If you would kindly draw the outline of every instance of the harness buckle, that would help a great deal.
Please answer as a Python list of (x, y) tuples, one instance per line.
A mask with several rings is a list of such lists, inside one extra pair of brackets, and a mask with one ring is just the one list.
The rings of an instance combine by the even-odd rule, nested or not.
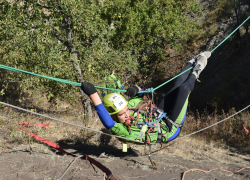
[(156, 119), (159, 119), (163, 114), (165, 112), (159, 109), (155, 106), (153, 110), (153, 115), (154, 115)]
[(165, 119), (175, 126), (176, 128), (180, 128), (184, 125), (178, 124), (174, 122), (167, 116), (165, 116)]

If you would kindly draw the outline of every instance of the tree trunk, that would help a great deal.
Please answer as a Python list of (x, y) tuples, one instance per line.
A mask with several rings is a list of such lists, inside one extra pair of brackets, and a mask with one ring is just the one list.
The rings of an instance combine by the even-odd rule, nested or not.
[[(77, 78), (76, 76), (77, 81), (81, 82), (84, 81), (82, 77), (81, 70), (79, 63), (77, 62), (78, 58), (77, 53), (75, 50), (73, 45), (72, 32), (71, 17), (67, 17), (69, 18), (65, 18), (66, 26), (66, 31), (68, 46), (70, 54), (72, 54), (73, 58), (72, 61), (73, 65), (77, 72)], [(93, 115), (91, 106), (90, 102), (90, 98), (82, 91), (80, 87), (79, 86), (79, 91), (81, 95), (81, 100), (84, 110), (84, 114), (87, 114), (87, 118), (90, 119), (92, 119)]]
[[(238, 3), (234, 0), (234, 9), (236, 17), (236, 23), (237, 27), (236, 25), (237, 28), (240, 24), (239, 20), (240, 16), (241, 3), (239, 1)], [(240, 34), (240, 30), (239, 28), (236, 32), (237, 35), (239, 40), (241, 39)]]

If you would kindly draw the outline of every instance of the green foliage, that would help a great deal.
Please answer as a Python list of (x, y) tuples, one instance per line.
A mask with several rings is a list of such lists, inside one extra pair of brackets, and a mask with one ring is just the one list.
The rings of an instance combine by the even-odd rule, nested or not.
[(197, 30), (199, 26), (195, 23), (190, 21), (190, 19), (183, 13), (191, 10), (196, 11), (199, 9), (195, 1), (169, 1), (164, 0), (156, 1), (147, 1), (122, 0), (118, 1), (105, 1), (105, 6), (108, 9), (102, 8), (102, 15), (113, 27), (114, 35), (112, 39), (114, 47), (122, 49), (120, 50), (132, 51), (136, 55), (140, 70), (144, 73), (153, 70), (152, 66), (156, 65), (160, 62), (166, 60), (166, 49), (170, 48), (181, 49), (182, 45), (182, 42), (187, 40), (190, 33)]
[(208, 32), (210, 36), (214, 35), (216, 32), (218, 28), (219, 27), (215, 24), (211, 25), (209, 28), (209, 32)]
[(250, 0), (216, 0), (216, 6), (218, 10), (218, 14), (220, 17), (224, 15), (229, 15), (236, 14), (236, 16), (240, 16), (238, 15), (241, 13), (241, 9), (242, 7), (241, 6), (245, 4), (250, 3)]
[[(43, 75), (74, 81), (80, 81), (79, 76), (80, 72), (75, 66), (80, 66), (83, 79), (101, 87), (103, 77), (111, 73), (108, 69), (112, 67), (119, 73), (127, 72), (134, 75), (138, 70), (147, 74), (153, 74), (159, 62), (166, 60), (166, 50), (170, 48), (181, 49), (183, 42), (185, 43), (188, 39), (189, 35), (201, 27), (184, 15), (184, 12), (200, 10), (194, 0), (177, 1), (175, 0), (164, 0), (156, 1), (144, 0), (92, 1), (68, 0), (20, 1), (16, 0), (11, 3), (5, 0), (0, 3), (0, 63), (2, 64)], [(44, 93), (51, 102), (56, 102), (57, 98), (71, 100), (78, 100), (79, 96), (77, 87), (49, 80), (17, 73), (5, 71), (2, 75), (2, 81), (7, 82), (14, 79), (22, 81), (21, 90), (32, 89)]]

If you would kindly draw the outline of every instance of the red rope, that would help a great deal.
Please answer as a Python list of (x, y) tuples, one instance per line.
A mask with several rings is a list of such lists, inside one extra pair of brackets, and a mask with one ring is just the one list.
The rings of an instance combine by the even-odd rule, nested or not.
[[(17, 129), (23, 132), (25, 132), (35, 138), (35, 139), (40, 141), (46, 144), (47, 144), (53, 148), (63, 153), (64, 153), (74, 156), (78, 156), (78, 155), (70, 153), (61, 148), (60, 146), (52, 142), (40, 137), (37, 135), (28, 131), (26, 131), (20, 128)], [(99, 162), (92, 158), (86, 155), (85, 155), (81, 158), (84, 158), (96, 166), (100, 169), (106, 174), (109, 179), (110, 180), (117, 180), (113, 175), (111, 171), (106, 167)]]
[[(125, 123), (129, 129), (131, 133), (131, 126), (136, 124), (138, 121), (140, 116), (139, 115), (141, 109), (145, 106), (146, 106), (147, 112), (147, 113), (151, 112), (150, 113), (148, 117), (146, 116), (145, 120), (143, 121), (148, 122), (146, 121), (151, 122), (153, 121), (152, 117), (153, 113), (153, 110), (155, 106), (151, 100), (148, 101), (148, 102), (141, 105), (137, 111), (137, 117), (135, 122), (128, 124), (129, 123)], [(146, 132), (146, 136), (145, 141), (148, 145), (150, 143), (149, 134), (152, 130), (153, 133), (155, 131), (154, 127), (152, 127)], [(134, 109), (137, 107), (131, 107), (128, 109)]]

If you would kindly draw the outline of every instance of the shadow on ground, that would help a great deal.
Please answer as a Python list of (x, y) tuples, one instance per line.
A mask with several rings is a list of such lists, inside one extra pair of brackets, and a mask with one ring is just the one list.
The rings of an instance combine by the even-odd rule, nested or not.
[[(102, 145), (86, 144), (78, 142), (75, 142), (71, 140), (67, 139), (63, 139), (56, 142), (56, 144), (57, 144), (63, 148), (66, 151), (74, 154), (91, 155), (99, 157), (100, 155), (101, 154), (105, 152), (106, 155), (116, 157), (136, 157), (140, 156), (140, 153), (138, 151), (131, 148), (128, 148), (127, 152), (122, 152), (122, 149), (118, 149), (118, 148), (112, 145)], [(51, 148), (49, 149), (54, 152), (55, 152), (55, 149)], [(57, 152), (58, 155), (63, 155), (63, 153)]]

